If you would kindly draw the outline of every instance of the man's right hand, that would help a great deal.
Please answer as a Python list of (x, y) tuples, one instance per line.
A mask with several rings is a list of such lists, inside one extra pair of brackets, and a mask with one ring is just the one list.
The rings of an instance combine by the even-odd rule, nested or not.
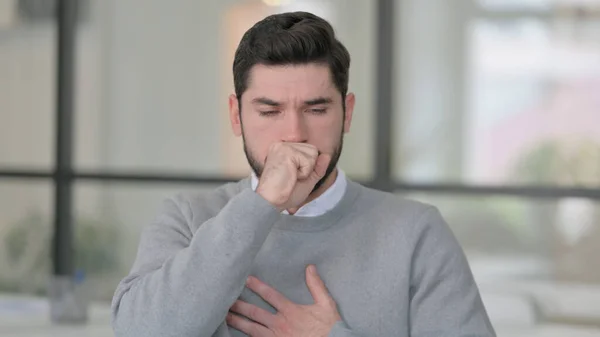
[(288, 209), (295, 209), (302, 205), (308, 197), (316, 184), (325, 175), (331, 156), (328, 154), (320, 154), (316, 147), (303, 143), (297, 143), (279, 142), (271, 145), (256, 192), (281, 211)]

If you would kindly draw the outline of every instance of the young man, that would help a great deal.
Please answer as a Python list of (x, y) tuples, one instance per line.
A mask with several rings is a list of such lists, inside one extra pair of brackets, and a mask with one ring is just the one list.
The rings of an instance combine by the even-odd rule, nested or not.
[(208, 195), (180, 195), (166, 201), (162, 212), (143, 233), (137, 258), (130, 274), (119, 285), (113, 300), (113, 326), (117, 336), (197, 337), (204, 336), (305, 336), (309, 337), (408, 336), (418, 337), (449, 336), (495, 336), (463, 252), (438, 211), (433, 207), (363, 187), (348, 179), (336, 165), (342, 149), (343, 134), (349, 131), (356, 97), (347, 91), (350, 57), (344, 46), (335, 38), (333, 29), (326, 21), (309, 13), (297, 12), (270, 16), (258, 23), (245, 34), (237, 50), (233, 66), (235, 93), (229, 97), (230, 118), (234, 134), (243, 137), (246, 156), (253, 171), (252, 177), (223, 186)]

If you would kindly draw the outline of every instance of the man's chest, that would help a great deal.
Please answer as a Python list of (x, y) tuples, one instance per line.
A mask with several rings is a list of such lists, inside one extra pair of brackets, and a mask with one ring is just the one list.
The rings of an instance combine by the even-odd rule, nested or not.
[[(319, 274), (337, 305), (341, 317), (351, 329), (367, 336), (380, 335), (390, 335), (390, 331), (394, 331), (393, 335), (408, 329), (409, 276), (401, 261), (382, 258), (383, 252), (373, 251), (347, 251), (325, 248), (327, 247), (314, 248), (308, 251), (300, 251), (298, 246), (296, 249), (277, 254), (266, 245), (255, 261), (251, 274), (268, 284), (294, 303), (308, 305), (315, 303), (306, 284), (306, 265), (315, 264)], [(240, 296), (240, 300), (250, 303), (274, 313), (277, 311), (259, 296), (246, 288)]]

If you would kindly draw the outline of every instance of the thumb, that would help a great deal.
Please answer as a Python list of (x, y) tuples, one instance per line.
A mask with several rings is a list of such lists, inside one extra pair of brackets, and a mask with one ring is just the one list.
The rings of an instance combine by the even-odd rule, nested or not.
[(325, 176), (327, 169), (331, 159), (331, 155), (327, 154), (320, 154), (317, 159), (312, 173), (311, 173), (310, 177), (315, 183), (319, 180)]
[(306, 270), (306, 280), (308, 288), (316, 304), (324, 304), (331, 303), (333, 300), (330, 295), (324, 283), (319, 276), (316, 269), (315, 265), (309, 265)]

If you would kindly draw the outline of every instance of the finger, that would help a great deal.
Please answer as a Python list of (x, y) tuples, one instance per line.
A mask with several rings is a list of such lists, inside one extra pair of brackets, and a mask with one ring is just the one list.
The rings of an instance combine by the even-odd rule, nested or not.
[(300, 180), (304, 180), (310, 177), (317, 159), (319, 152), (315, 146), (304, 143), (284, 143), (278, 148), (282, 151), (288, 152), (286, 154), (294, 167), (293, 168), (297, 173), (296, 179)]
[(313, 145), (305, 143), (290, 143), (291, 148), (293, 148), (293, 149), (304, 153), (310, 157), (315, 159), (317, 158), (319, 154), (319, 150)]
[(314, 165), (315, 167), (316, 162), (315, 158), (311, 157), (303, 152), (297, 151), (293, 155), (292, 160), (296, 166), (298, 171), (298, 175), (297, 176), (298, 180), (304, 180), (310, 177), (310, 176), (314, 170)]
[(265, 326), (269, 327), (273, 325), (275, 319), (275, 315), (257, 306), (238, 300), (234, 304), (230, 309), (230, 311), (250, 319)]
[(267, 328), (257, 323), (251, 321), (247, 319), (229, 312), (226, 317), (226, 323), (230, 326), (250, 336), (267, 336), (269, 331)]
[(316, 159), (320, 151), (313, 145), (306, 143), (298, 143), (284, 142), (279, 144), (279, 146), (275, 146), (271, 149), (274, 151), (284, 151), (288, 153), (303, 153), (307, 155)]
[(316, 182), (325, 176), (327, 169), (331, 159), (331, 155), (327, 154), (320, 154), (313, 168), (313, 172), (311, 173), (310, 178)]
[(309, 265), (306, 270), (306, 282), (309, 290), (316, 304), (329, 304), (333, 302), (333, 300), (328, 291), (324, 283), (320, 277), (314, 265)]
[(247, 287), (253, 291), (257, 294), (276, 309), (281, 312), (286, 312), (288, 308), (289, 308), (295, 304), (293, 303), (280, 293), (265, 283), (254, 277), (250, 276), (247, 283)]

